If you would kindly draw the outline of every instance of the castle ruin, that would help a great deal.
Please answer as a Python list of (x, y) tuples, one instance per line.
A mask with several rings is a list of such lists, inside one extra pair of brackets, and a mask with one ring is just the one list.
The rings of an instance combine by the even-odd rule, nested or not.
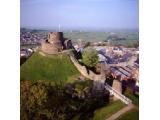
[(71, 49), (73, 48), (71, 40), (67, 39), (63, 37), (63, 32), (50, 32), (48, 35), (47, 41), (46, 39), (43, 43), (42, 41), (41, 47), (41, 51), (48, 54), (55, 54), (59, 52), (63, 52), (62, 51), (67, 49)]

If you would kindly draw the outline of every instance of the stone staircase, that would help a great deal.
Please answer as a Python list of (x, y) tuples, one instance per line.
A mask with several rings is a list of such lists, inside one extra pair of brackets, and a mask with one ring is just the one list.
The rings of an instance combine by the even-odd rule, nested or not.
[(114, 89), (109, 85), (106, 83), (105, 84), (105, 89), (109, 91), (111, 94), (112, 95), (113, 95), (119, 99), (124, 103), (127, 104), (127, 105), (132, 103), (132, 100), (131, 100), (125, 96)]

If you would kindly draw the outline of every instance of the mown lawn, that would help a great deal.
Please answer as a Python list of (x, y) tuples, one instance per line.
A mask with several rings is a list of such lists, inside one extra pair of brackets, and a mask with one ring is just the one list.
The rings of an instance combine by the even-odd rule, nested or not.
[(105, 120), (113, 114), (120, 110), (121, 109), (126, 105), (124, 104), (120, 101), (118, 100), (119, 101), (115, 101), (99, 109), (98, 109), (95, 111), (93, 120)]
[(129, 111), (123, 115), (118, 118), (117, 120), (139, 120), (139, 111), (135, 109), (133, 109)]
[(41, 80), (48, 80), (56, 82), (61, 82), (63, 83), (72, 81), (79, 75), (80, 75), (79, 71), (77, 70), (70, 60), (69, 56), (65, 54), (61, 54), (49, 56), (49, 57), (44, 56), (40, 55), (37, 51), (37, 53), (34, 53), (22, 66), (21, 64), (20, 73), (20, 79), (23, 80), (30, 80), (34, 81)]

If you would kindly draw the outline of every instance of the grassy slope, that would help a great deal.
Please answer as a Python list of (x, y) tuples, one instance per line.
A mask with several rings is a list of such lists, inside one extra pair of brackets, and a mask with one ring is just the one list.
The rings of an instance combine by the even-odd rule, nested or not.
[(105, 106), (95, 111), (94, 115), (94, 119), (92, 120), (104, 120), (109, 117), (113, 114), (117, 112), (117, 111), (121, 109), (125, 106), (122, 102), (118, 100), (118, 101), (113, 102), (108, 105)]
[(41, 80), (49, 80), (60, 81), (65, 82), (69, 80), (74, 81), (71, 79), (75, 79), (75, 75), (76, 76), (80, 74), (73, 64), (71, 62), (69, 56), (62, 54), (52, 56), (48, 57), (45, 57), (41, 55), (38, 53), (34, 53), (29, 60), (28, 60), (21, 66), (20, 71), (21, 76), (21, 80), (30, 80), (34, 81)]
[[(123, 115), (118, 118), (117, 120), (139, 120), (139, 110), (137, 109), (133, 109), (129, 111)], [(128, 91), (124, 91), (126, 92), (123, 94), (132, 100), (134, 105), (138, 108), (139, 106), (139, 96), (137, 96), (133, 95), (130, 91), (126, 90)]]
[(139, 96), (136, 96), (134, 95), (128, 91), (127, 91), (123, 94), (127, 97), (129, 98), (133, 101), (133, 105), (134, 104), (137, 106), (139, 106)]
[(133, 109), (129, 111), (123, 115), (119, 117), (120, 118), (116, 120), (139, 120), (139, 111), (135, 109)]

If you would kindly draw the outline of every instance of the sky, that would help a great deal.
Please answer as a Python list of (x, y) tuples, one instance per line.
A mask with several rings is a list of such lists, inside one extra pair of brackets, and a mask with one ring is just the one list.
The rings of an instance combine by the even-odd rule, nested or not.
[(139, 27), (139, 1), (137, 0), (21, 0), (20, 7), (20, 18), (21, 24), (20, 22), (21, 27), (36, 28), (53, 28), (58, 27), (59, 23), (61, 27), (62, 28), (67, 29), (65, 28), (74, 29), (74, 28), (81, 29), (117, 29), (115, 28), (122, 29), (138, 29)]

